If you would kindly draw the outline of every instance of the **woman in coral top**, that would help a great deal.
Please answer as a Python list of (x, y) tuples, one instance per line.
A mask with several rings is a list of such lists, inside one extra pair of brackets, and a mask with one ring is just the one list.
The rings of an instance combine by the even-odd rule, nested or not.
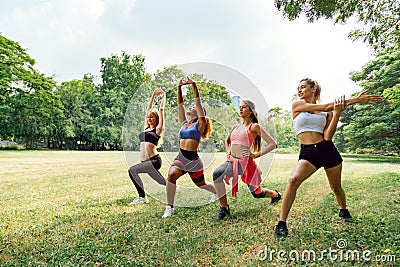
[[(225, 143), (227, 155), (227, 160), (214, 171), (213, 176), (214, 184), (220, 204), (220, 211), (217, 217), (218, 221), (224, 219), (230, 212), (229, 206), (227, 200), (225, 187), (223, 180), (228, 184), (230, 183), (230, 178), (232, 178), (232, 196), (235, 197), (238, 190), (238, 175), (241, 175), (242, 181), (247, 184), (254, 198), (271, 198), (271, 204), (276, 204), (281, 198), (279, 191), (262, 188), (260, 185), (262, 181), (261, 172), (254, 160), (268, 153), (277, 147), (277, 143), (258, 123), (258, 118), (254, 103), (249, 100), (243, 100), (239, 108), (239, 114), (243, 123), (234, 126), (231, 131)], [(261, 138), (267, 143), (266, 147), (262, 149)]]

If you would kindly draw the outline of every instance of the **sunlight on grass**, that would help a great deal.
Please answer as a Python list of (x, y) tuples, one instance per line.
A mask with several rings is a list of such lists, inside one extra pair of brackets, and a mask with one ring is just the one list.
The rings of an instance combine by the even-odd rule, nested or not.
[[(136, 194), (127, 172), (123, 152), (34, 151), (0, 151), (0, 266), (9, 266), (185, 266), (254, 266), (289, 265), (295, 262), (263, 261), (256, 255), (266, 247), (276, 250), (324, 250), (337, 248), (337, 240), (346, 239), (348, 250), (371, 250), (374, 255), (395, 255), (398, 262), (372, 262), (377, 266), (396, 266), (400, 259), (400, 238), (398, 234), (400, 214), (400, 163), (392, 159), (369, 157), (358, 158), (346, 155), (343, 167), (343, 186), (347, 194), (348, 206), (354, 218), (352, 223), (342, 223), (338, 217), (338, 206), (322, 169), (318, 171), (300, 187), (288, 221), (290, 238), (279, 242), (274, 239), (272, 228), (278, 220), (280, 205), (269, 207), (269, 199), (254, 199), (244, 184), (240, 184), (237, 198), (228, 197), (232, 216), (221, 222), (215, 220), (219, 207), (218, 203), (190, 208), (177, 207), (173, 217), (166, 219), (161, 219), (165, 204), (151, 197), (149, 204), (133, 206), (127, 205)], [(288, 154), (276, 154), (273, 164), (262, 186), (283, 192), (298, 155)], [(206, 177), (210, 182), (213, 169), (225, 160), (222, 152), (206, 172)], [(331, 266), (332, 262), (326, 259), (319, 262), (308, 262), (307, 265)], [(342, 260), (340, 266), (371, 265), (364, 262), (347, 262)], [(193, 187), (190, 178), (186, 177), (179, 181), (182, 186)], [(165, 175), (170, 167), (166, 162), (160, 171)], [(164, 199), (163, 189), (159, 189), (159, 197)]]

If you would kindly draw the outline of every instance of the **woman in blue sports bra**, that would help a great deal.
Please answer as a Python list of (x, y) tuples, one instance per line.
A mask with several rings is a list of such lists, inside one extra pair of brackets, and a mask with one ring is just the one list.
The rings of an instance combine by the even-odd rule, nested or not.
[[(143, 183), (138, 174), (141, 173), (146, 173), (161, 185), (166, 185), (165, 179), (158, 170), (161, 168), (162, 162), (161, 158), (157, 151), (157, 146), (159, 145), (160, 139), (164, 131), (164, 114), (165, 100), (166, 96), (164, 91), (160, 89), (153, 91), (146, 113), (146, 116), (144, 122), (144, 130), (139, 134), (140, 146), (140, 152), (141, 162), (129, 168), (128, 172), (131, 180), (138, 192), (138, 197), (134, 199), (130, 204), (149, 203), (145, 193)], [(153, 108), (153, 103), (156, 95), (162, 95), (162, 99), (159, 110)]]
[[(211, 120), (206, 117), (205, 110), (202, 106), (197, 86), (191, 79), (187, 78), (188, 79), (181, 79), (178, 85), (177, 97), (178, 107), (178, 117), (181, 127), (179, 134), (180, 139), (179, 152), (172, 164), (168, 173), (168, 182), (166, 186), (167, 200), (167, 205), (162, 218), (170, 217), (173, 213), (174, 209), (173, 207), (176, 190), (176, 180), (187, 172), (197, 186), (213, 193), (212, 200), (216, 201), (215, 189), (213, 184), (205, 183), (203, 164), (198, 155), (197, 150), (201, 140), (208, 138), (211, 134), (212, 129)], [(181, 87), (189, 84), (192, 86), (194, 94), (194, 107), (190, 107), (186, 113), (185, 110)], [(190, 117), (188, 121), (186, 117), (186, 114)]]
[(342, 159), (332, 141), (333, 136), (341, 113), (347, 106), (357, 103), (364, 104), (373, 104), (382, 98), (376, 95), (366, 95), (367, 89), (354, 98), (346, 100), (342, 97), (334, 102), (319, 105), (320, 99), (321, 88), (318, 83), (314, 80), (307, 78), (301, 80), (297, 90), (297, 94), (300, 100), (296, 101), (292, 104), (292, 115), (294, 127), (301, 145), (299, 159), (291, 175), (282, 198), (282, 205), (278, 223), (275, 227), (275, 231), (274, 235), (277, 239), (288, 236), (288, 230), (286, 222), (289, 212), (295, 199), (297, 190), (302, 183), (321, 167), (324, 167), (330, 186), (340, 207), (339, 216), (343, 221), (348, 221), (352, 218), (346, 206), (346, 200), (345, 193), (341, 185)]

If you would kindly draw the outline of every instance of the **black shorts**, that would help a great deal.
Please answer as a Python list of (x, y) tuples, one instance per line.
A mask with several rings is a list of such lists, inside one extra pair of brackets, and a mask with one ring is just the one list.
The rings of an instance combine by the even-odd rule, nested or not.
[(323, 167), (326, 169), (334, 167), (340, 164), (343, 160), (335, 146), (332, 141), (325, 141), (325, 140), (318, 143), (309, 145), (305, 145), (301, 144), (301, 148), (299, 158), (299, 160), (307, 160), (317, 168)]

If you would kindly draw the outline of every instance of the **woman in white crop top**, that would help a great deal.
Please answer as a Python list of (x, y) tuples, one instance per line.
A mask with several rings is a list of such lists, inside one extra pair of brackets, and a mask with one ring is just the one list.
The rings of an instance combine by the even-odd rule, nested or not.
[(336, 128), (341, 112), (348, 106), (356, 103), (365, 104), (373, 104), (382, 98), (376, 95), (366, 95), (367, 90), (360, 93), (357, 97), (346, 100), (342, 97), (334, 102), (319, 105), (321, 89), (320, 85), (314, 80), (307, 78), (301, 80), (297, 90), (297, 94), (300, 99), (292, 104), (292, 116), (296, 132), (301, 145), (299, 159), (291, 175), (282, 198), (282, 205), (278, 223), (275, 227), (275, 231), (274, 235), (277, 239), (288, 236), (288, 229), (286, 224), (286, 220), (295, 198), (297, 190), (302, 183), (321, 167), (324, 167), (330, 186), (340, 207), (339, 216), (343, 221), (348, 221), (352, 218), (346, 206), (346, 200), (345, 193), (341, 185), (342, 158), (332, 142), (332, 138)]

